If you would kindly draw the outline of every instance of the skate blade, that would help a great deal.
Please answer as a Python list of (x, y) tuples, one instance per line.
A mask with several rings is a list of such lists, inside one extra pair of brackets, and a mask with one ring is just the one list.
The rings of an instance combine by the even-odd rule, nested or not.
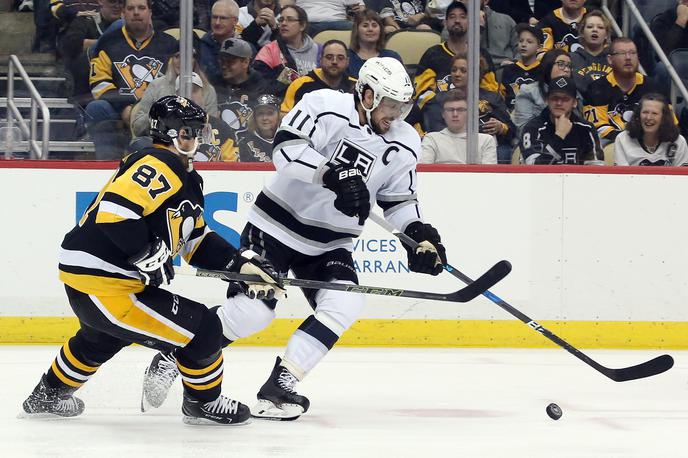
[(79, 416), (79, 415), (68, 416), (64, 416), (56, 414), (50, 413), (29, 413), (22, 411), (15, 417), (18, 419), (41, 420), (67, 420), (75, 418)]
[(251, 417), (263, 420), (280, 421), (291, 421), (300, 417), (304, 412), (303, 408), (299, 405), (295, 404), (283, 404), (278, 407), (273, 402), (262, 399), (251, 409)]
[(239, 426), (246, 425), (251, 423), (251, 417), (247, 418), (246, 420), (242, 422), (222, 423), (216, 422), (208, 419), (188, 416), (184, 415), (182, 419), (183, 423), (187, 425), (196, 426)]

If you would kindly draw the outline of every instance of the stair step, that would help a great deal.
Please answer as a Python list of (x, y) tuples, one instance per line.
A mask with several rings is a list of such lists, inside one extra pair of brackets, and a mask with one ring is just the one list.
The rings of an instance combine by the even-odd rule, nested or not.
[[(74, 108), (74, 105), (65, 98), (58, 98), (42, 97), (43, 100), (49, 108)], [(31, 108), (31, 98), (27, 97), (14, 97), (14, 101), (15, 105), (19, 108)], [(7, 97), (0, 97), (0, 108), (7, 108)]]
[(3, 37), (0, 41), (0, 54), (5, 54), (30, 53), (31, 51), (35, 27), (33, 20), (33, 14), (29, 13), (9, 12), (0, 13), (0, 28), (3, 32)]

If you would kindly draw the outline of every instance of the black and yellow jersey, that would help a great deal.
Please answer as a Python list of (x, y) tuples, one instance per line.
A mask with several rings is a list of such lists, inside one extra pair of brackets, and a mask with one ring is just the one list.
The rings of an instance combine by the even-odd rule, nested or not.
[(242, 162), (272, 162), (273, 144), (274, 139), (266, 139), (260, 136), (258, 133), (247, 130), (248, 131), (241, 132), (238, 137), (239, 161)]
[(188, 172), (178, 156), (161, 146), (154, 146), (129, 155), (122, 160), (118, 169), (89, 207), (79, 222), (65, 237), (61, 246), (58, 277), (67, 285), (86, 294), (98, 296), (112, 296), (142, 292), (144, 287), (137, 270), (128, 260), (156, 238), (162, 239), (174, 256), (181, 255), (189, 264), (210, 269), (220, 269), (226, 266), (236, 249), (207, 226), (203, 217), (204, 201), (201, 176), (195, 171)]
[[(574, 52), (579, 39), (578, 23), (574, 22), (568, 23), (564, 21), (563, 8), (559, 8), (554, 10), (541, 19), (537, 26), (542, 32), (544, 37), (544, 41), (541, 50), (545, 52), (557, 48), (563, 49), (566, 51)], [(583, 7), (583, 15), (588, 11)]]
[(317, 68), (303, 76), (298, 78), (289, 85), (285, 94), (280, 110), (283, 114), (287, 113), (300, 101), (304, 94), (321, 89), (330, 89), (345, 93), (353, 93), (356, 79), (345, 75), (338, 86), (334, 87), (328, 85), (323, 79), (323, 72), (321, 68)]
[(90, 63), (90, 83), (91, 91), (95, 99), (103, 99), (111, 103), (115, 109), (120, 109), (127, 105), (134, 104), (140, 100), (149, 83), (155, 79), (163, 76), (169, 57), (179, 51), (179, 45), (176, 39), (165, 33), (155, 33), (150, 37), (139, 43), (135, 42), (129, 35), (125, 25), (119, 30), (106, 34), (99, 40)]
[[(429, 91), (434, 92), (441, 91), (445, 91), (451, 82), (451, 65), (452, 59), (455, 54), (449, 47), (446, 41), (427, 49), (421, 58), (416, 70), (416, 75), (414, 79), (415, 97), (419, 98)], [(487, 51), (481, 48), (481, 57), (484, 57), (488, 63), (488, 70), (480, 81), (480, 88), (494, 92), (501, 92), (496, 77), (494, 69), (494, 65)]]
[(586, 120), (593, 124), (596, 128), (600, 139), (613, 140), (625, 127), (626, 122), (630, 121), (633, 111), (644, 94), (654, 91), (654, 85), (640, 73), (636, 73), (635, 84), (628, 92), (624, 92), (618, 84), (612, 71), (604, 77), (598, 79), (590, 84), (588, 90), (584, 96), (584, 116)]
[(50, 0), (50, 9), (53, 16), (61, 23), (68, 23), (75, 18), (80, 11), (100, 11), (100, 6), (97, 0)]
[(541, 72), (540, 61), (536, 60), (532, 65), (526, 65), (520, 60), (512, 64), (507, 65), (503, 67), (501, 79), (501, 85), (505, 91), (505, 101), (508, 108), (513, 109), (515, 98), (523, 84), (529, 84), (538, 81)]

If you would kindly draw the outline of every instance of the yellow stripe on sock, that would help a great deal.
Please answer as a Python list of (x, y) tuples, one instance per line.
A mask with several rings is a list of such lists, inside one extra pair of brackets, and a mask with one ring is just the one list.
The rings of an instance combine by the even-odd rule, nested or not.
[(180, 370), (184, 375), (193, 376), (197, 376), (207, 374), (219, 366), (223, 360), (221, 353), (217, 360), (210, 365), (204, 368), (200, 369), (191, 369), (184, 366), (177, 361), (177, 364)]
[(221, 374), (217, 379), (207, 384), (203, 385), (199, 385), (190, 383), (184, 380), (183, 379), (183, 384), (189, 388), (192, 389), (201, 391), (206, 390), (212, 389), (213, 388), (220, 384), (222, 381), (223, 376)]
[(51, 368), (57, 377), (64, 383), (72, 387), (79, 388), (83, 383), (73, 381), (64, 375), (57, 365), (56, 360), (54, 360), (51, 366)]
[(83, 371), (93, 373), (99, 368), (86, 365), (79, 361), (72, 353), (69, 347), (68, 341), (63, 347), (65, 355), (70, 363), (75, 367)]

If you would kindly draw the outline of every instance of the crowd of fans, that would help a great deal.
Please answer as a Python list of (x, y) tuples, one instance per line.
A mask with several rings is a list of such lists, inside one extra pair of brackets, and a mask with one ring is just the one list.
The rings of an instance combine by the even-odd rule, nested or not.
[[(271, 144), (281, 118), (308, 92), (325, 88), (351, 93), (361, 64), (373, 56), (401, 58), (395, 50), (385, 48), (386, 37), (401, 30), (418, 30), (441, 34), (441, 42), (427, 49), (413, 69), (416, 105), (407, 119), (423, 137), (421, 163), (466, 163), (468, 14), (465, 2), (444, 0), (361, 0), (194, 0), (193, 99), (207, 110), (216, 141), (200, 150), (200, 160), (239, 161), (271, 161)], [(479, 162), (487, 163), (569, 164), (609, 162), (621, 165), (688, 165), (688, 111), (668, 104), (670, 81), (666, 68), (657, 63), (650, 76), (640, 73), (638, 47), (629, 37), (614, 37), (609, 21), (593, 1), (573, 0), (480, 0)], [(98, 159), (120, 159), (128, 150), (147, 143), (148, 109), (157, 98), (179, 92), (179, 0), (23, 0), (17, 3), (19, 10), (33, 10), (38, 27), (34, 51), (55, 52), (74, 81), (72, 99), (83, 108)], [(650, 24), (665, 53), (688, 45), (688, 0), (681, 0)], [(350, 30), (350, 42), (335, 39), (320, 43), (313, 37), (325, 30)]]

